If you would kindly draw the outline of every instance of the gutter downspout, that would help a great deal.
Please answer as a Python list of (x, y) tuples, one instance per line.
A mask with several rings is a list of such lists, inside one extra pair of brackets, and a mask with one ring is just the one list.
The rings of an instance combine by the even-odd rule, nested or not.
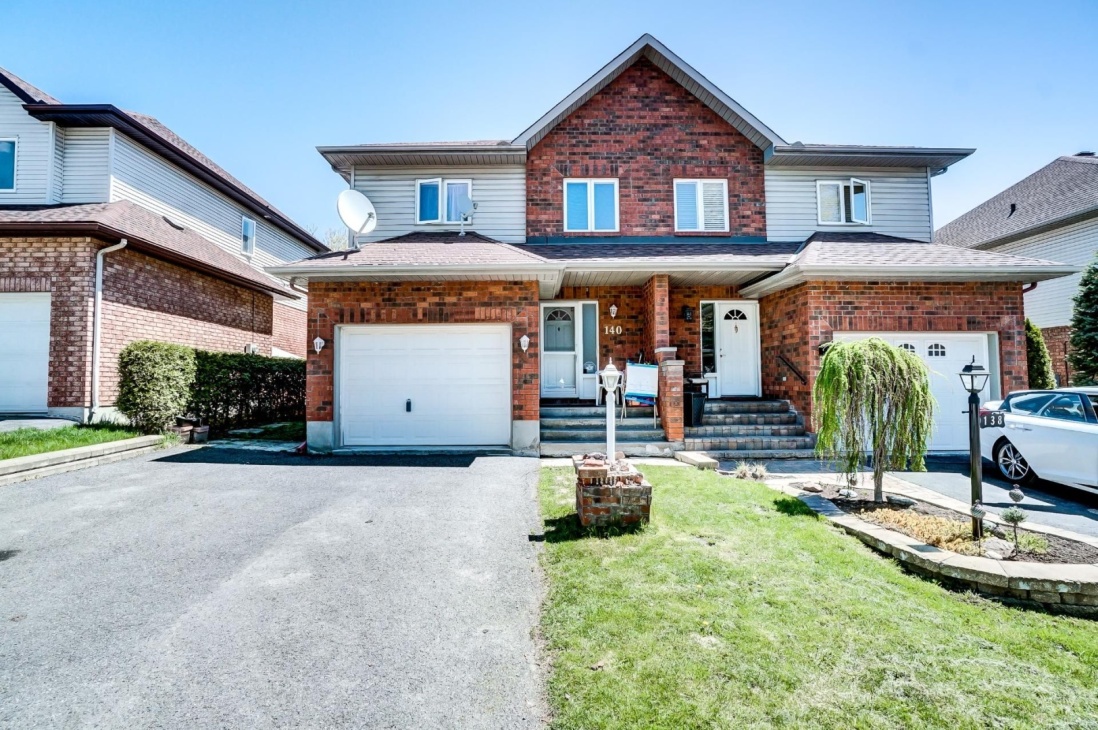
[(1036, 289), (1038, 285), (1038, 282), (1032, 282), (1024, 286), (1021, 293), (1025, 294), (1032, 291)]
[(93, 313), (92, 348), (91, 381), (91, 405), (88, 418), (89, 423), (93, 422), (99, 407), (99, 387), (102, 309), (102, 301), (104, 258), (106, 254), (123, 249), (128, 245), (128, 239), (123, 238), (119, 243), (99, 250), (96, 255), (95, 285)]

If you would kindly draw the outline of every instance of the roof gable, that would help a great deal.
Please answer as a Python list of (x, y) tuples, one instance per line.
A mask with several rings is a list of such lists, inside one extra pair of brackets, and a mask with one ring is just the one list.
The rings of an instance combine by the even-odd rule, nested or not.
[(512, 144), (525, 146), (528, 151), (562, 121), (612, 82), (623, 72), (644, 56), (650, 61), (763, 150), (786, 143), (781, 137), (667, 48), (650, 34), (645, 34), (545, 114), (530, 127), (513, 140)]
[(965, 248), (989, 247), (1098, 215), (1098, 157), (1066, 156), (1059, 158), (939, 229), (935, 235), (935, 242)]

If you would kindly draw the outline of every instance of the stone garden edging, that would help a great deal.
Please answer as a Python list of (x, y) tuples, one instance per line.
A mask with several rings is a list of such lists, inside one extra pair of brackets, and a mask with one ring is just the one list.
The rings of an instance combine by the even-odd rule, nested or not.
[(877, 525), (845, 512), (828, 499), (785, 485), (770, 483), (770, 487), (799, 499), (814, 511), (876, 550), (898, 560), (914, 572), (965, 585), (981, 593), (997, 597), (1038, 603), (1050, 609), (1093, 616), (1098, 615), (1098, 565), (1016, 562), (961, 555), (929, 545), (903, 534)]

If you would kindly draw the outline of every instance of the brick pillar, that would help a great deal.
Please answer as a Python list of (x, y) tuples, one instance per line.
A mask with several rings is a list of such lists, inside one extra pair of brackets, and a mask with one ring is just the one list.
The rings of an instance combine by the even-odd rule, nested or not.
[(669, 276), (665, 274), (653, 275), (645, 284), (644, 289), (645, 310), (644, 315), (644, 348), (653, 354), (658, 348), (668, 347), (670, 343), (670, 309)]
[[(659, 363), (659, 412), (661, 423), (668, 441), (683, 441), (684, 434), (684, 360), (665, 359)], [(669, 348), (672, 352), (672, 357), (675, 348)]]

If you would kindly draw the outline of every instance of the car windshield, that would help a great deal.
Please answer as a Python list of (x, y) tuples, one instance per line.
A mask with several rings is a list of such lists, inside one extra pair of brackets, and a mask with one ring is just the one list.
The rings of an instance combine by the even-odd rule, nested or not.
[(1075, 394), (1062, 394), (1057, 396), (1041, 411), (1040, 416), (1061, 420), (1083, 422), (1087, 421), (1081, 397)]
[(1008, 401), (1009, 411), (1022, 414), (1035, 414), (1053, 398), (1054, 394), (1046, 392), (1036, 392), (1032, 393), (1024, 393), (1011, 396)]

